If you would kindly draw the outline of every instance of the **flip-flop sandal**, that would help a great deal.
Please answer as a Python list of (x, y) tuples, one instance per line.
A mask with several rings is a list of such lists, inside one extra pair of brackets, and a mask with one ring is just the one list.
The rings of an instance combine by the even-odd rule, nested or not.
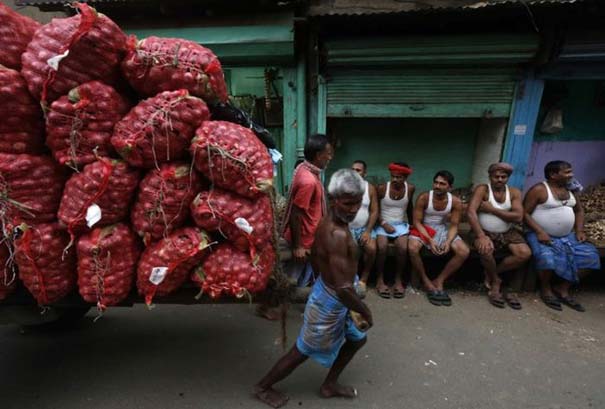
[(500, 308), (505, 308), (506, 303), (504, 298), (503, 298), (501, 294), (495, 294), (497, 295), (489, 294), (488, 295), (488, 299), (490, 303), (491, 304), (495, 307)]
[(584, 312), (586, 311), (584, 307), (578, 302), (573, 298), (569, 296), (567, 297), (557, 296), (558, 300), (562, 303), (578, 312)]
[(402, 290), (396, 287), (394, 287), (393, 290), (393, 298), (399, 299), (404, 298), (405, 294), (405, 288), (404, 286)]
[(542, 301), (543, 301), (546, 306), (557, 311), (562, 311), (562, 307), (561, 304), (557, 298), (553, 296), (541, 296)]
[(452, 305), (452, 301), (450, 297), (447, 292), (443, 291), (438, 291), (440, 301), (442, 306), (448, 306), (448, 307)]
[(437, 291), (427, 291), (426, 294), (428, 301), (432, 304), (436, 306), (441, 306), (442, 304), (442, 298), (440, 297), (440, 293)]
[(377, 286), (376, 290), (379, 296), (385, 299), (390, 299), (391, 297), (391, 290), (389, 287), (385, 286), (381, 289), (378, 287)]
[(521, 304), (516, 297), (507, 295), (505, 293), (504, 298), (504, 299), (507, 305), (511, 308), (515, 310), (519, 310), (523, 309)]

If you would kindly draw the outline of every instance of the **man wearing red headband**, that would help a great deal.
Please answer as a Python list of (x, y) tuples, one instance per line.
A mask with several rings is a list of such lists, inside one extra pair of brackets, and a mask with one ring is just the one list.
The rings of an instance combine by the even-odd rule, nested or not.
[[(404, 298), (405, 288), (403, 282), (403, 271), (407, 257), (409, 222), (411, 220), (413, 195), (415, 190), (415, 186), (407, 182), (408, 176), (412, 173), (412, 169), (404, 162), (396, 162), (389, 165), (390, 181), (377, 187), (377, 193), (380, 204), (379, 226), (375, 228), (373, 233), (376, 238), (377, 246), (376, 268), (377, 276), (376, 288), (379, 295), (384, 298)], [(396, 260), (395, 273), (395, 282), (392, 289), (387, 286), (384, 280), (384, 267), (389, 240), (392, 240), (395, 246), (395, 256)]]
[[(439, 306), (451, 306), (452, 300), (444, 289), (444, 282), (455, 272), (460, 268), (469, 255), (470, 251), (468, 247), (458, 235), (458, 226), (462, 210), (461, 200), (450, 193), (455, 178), (449, 171), (443, 170), (437, 172), (433, 179), (433, 189), (428, 192), (424, 192), (419, 196), (414, 209), (414, 229), (410, 232), (409, 249), (410, 257), (413, 269), (418, 272), (427, 291), (427, 298), (431, 304)], [(427, 275), (421, 258), (420, 252), (425, 245), (436, 256), (446, 255), (451, 251), (455, 254), (447, 263), (441, 272), (434, 280), (430, 280)]]
[[(522, 307), (517, 297), (509, 293), (501, 293), (501, 279), (499, 275), (508, 271), (516, 270), (527, 262), (531, 256), (531, 251), (520, 232), (515, 228), (514, 223), (520, 223), (523, 218), (523, 210), (522, 199), (520, 190), (506, 184), (514, 168), (508, 163), (501, 162), (492, 164), (488, 170), (489, 183), (479, 185), (475, 188), (467, 210), (467, 216), (473, 232), (475, 248), (479, 254), (486, 275), (485, 282), (489, 289), (488, 299), (495, 307), (504, 308), (507, 303), (512, 309), (521, 309)], [(509, 253), (498, 265), (495, 260), (494, 253), (504, 251)]]

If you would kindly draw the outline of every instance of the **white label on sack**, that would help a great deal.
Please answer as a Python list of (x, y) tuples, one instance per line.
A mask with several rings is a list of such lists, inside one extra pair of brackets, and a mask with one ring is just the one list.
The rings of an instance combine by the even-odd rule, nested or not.
[(47, 64), (55, 71), (58, 71), (59, 64), (61, 60), (68, 56), (70, 50), (66, 50), (63, 54), (60, 54), (50, 58), (47, 60)]
[(155, 285), (158, 285), (164, 280), (166, 276), (168, 271), (168, 267), (153, 267), (149, 279), (150, 282)]
[(241, 218), (236, 218), (234, 222), (238, 228), (248, 234), (252, 234), (253, 228), (246, 219), (239, 217)]
[(102, 217), (102, 212), (100, 207), (96, 204), (93, 204), (87, 208), (86, 217), (87, 226), (90, 228), (100, 221)]

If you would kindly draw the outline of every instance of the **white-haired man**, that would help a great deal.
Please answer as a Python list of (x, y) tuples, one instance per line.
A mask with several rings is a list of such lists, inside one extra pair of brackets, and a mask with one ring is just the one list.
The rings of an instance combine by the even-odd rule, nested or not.
[(371, 326), (373, 322), (371, 313), (367, 305), (361, 300), (356, 291), (357, 255), (358, 249), (348, 227), (360, 208), (365, 187), (362, 178), (351, 169), (342, 169), (333, 174), (328, 187), (328, 193), (330, 200), (330, 213), (319, 223), (311, 253), (311, 262), (315, 271), (320, 272), (307, 302), (304, 315), (304, 322), (295, 345), (274, 366), (269, 372), (255, 387), (255, 396), (264, 403), (276, 408), (284, 405), (288, 400), (287, 396), (273, 389), (273, 385), (288, 376), (296, 368), (310, 357), (329, 369), (328, 374), (320, 388), (320, 394), (324, 397), (357, 397), (357, 391), (352, 387), (340, 385), (338, 381), (339, 376), (358, 350), (366, 343), (366, 335), (354, 325), (349, 312), (354, 311), (360, 314)]

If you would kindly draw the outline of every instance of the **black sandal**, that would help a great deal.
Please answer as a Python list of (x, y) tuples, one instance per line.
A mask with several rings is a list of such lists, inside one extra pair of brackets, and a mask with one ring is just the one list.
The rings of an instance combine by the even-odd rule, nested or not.
[(511, 296), (507, 294), (504, 294), (504, 299), (507, 305), (511, 308), (515, 310), (521, 310), (522, 306), (518, 299), (517, 300), (516, 296)]
[(561, 304), (557, 298), (553, 296), (546, 296), (542, 295), (541, 298), (545, 305), (548, 307), (557, 311), (562, 311), (562, 308)]
[(584, 307), (572, 297), (571, 296), (563, 297), (557, 294), (557, 297), (559, 301), (574, 310), (580, 312), (584, 312), (586, 311)]
[(432, 304), (436, 306), (441, 306), (442, 304), (440, 295), (439, 291), (427, 291), (426, 294), (428, 301)]
[(505, 308), (506, 302), (505, 304), (505, 299), (503, 298), (501, 294), (489, 294), (488, 292), (488, 299), (491, 305), (501, 309)]
[(441, 303), (441, 305), (445, 306), (449, 306), (448, 307), (452, 305), (452, 301), (450, 297), (447, 292), (443, 291), (438, 291), (439, 298)]

